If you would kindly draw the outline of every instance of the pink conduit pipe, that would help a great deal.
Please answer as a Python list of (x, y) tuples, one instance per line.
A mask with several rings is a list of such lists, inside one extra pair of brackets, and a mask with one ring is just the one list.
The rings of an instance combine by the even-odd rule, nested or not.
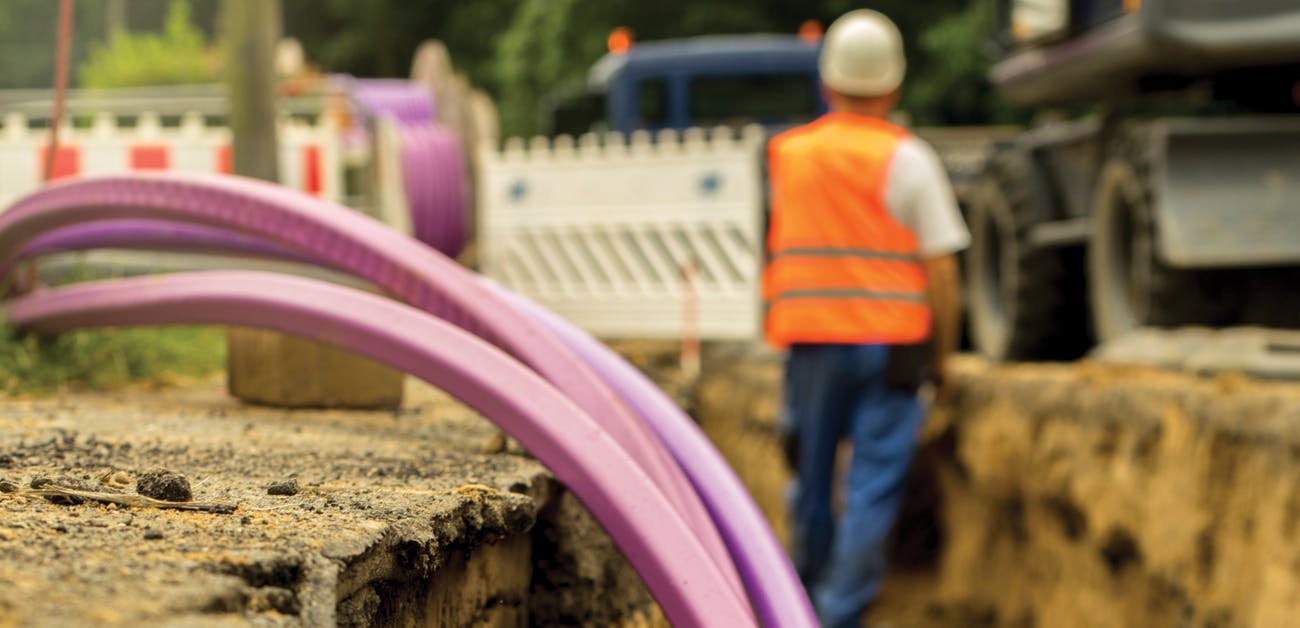
[[(610, 349), (558, 315), (488, 280), (482, 279), (501, 298), (545, 326), (599, 375), (633, 412), (651, 427), (680, 465), (700, 495), (719, 530), (762, 622), (769, 626), (811, 626), (816, 624), (811, 606), (790, 563), (742, 483), (693, 422), (647, 378)], [(111, 221), (64, 227), (37, 240), (58, 242), (64, 250), (82, 250), (106, 241), (125, 246), (157, 246), (157, 233), (169, 233), (167, 225), (138, 221)], [(224, 246), (272, 255), (289, 253), (255, 240), (246, 243), (236, 234), (214, 228), (204, 227), (208, 231), (198, 243), (208, 250), (221, 250)], [(40, 253), (34, 242), (23, 248), (23, 255)]]
[(483, 281), (505, 300), (539, 321), (589, 365), (662, 440), (689, 477), (711, 513), (736, 564), (760, 620), (764, 626), (817, 626), (817, 621), (810, 602), (792, 565), (746, 488), (696, 424), (643, 374), (606, 346), (557, 314), (489, 280)]
[(709, 559), (729, 573), (735, 595), (743, 597), (743, 587), (713, 522), (687, 478), (647, 427), (635, 419), (595, 373), (538, 324), (504, 304), (479, 283), (474, 274), (437, 252), (371, 218), (335, 204), (282, 187), (242, 177), (174, 172), (156, 172), (73, 180), (48, 186), (19, 200), (0, 216), (0, 271), (8, 273), (23, 244), (46, 233), (83, 222), (124, 219), (145, 219), (217, 226), (315, 257), (329, 267), (348, 269), (405, 302), (432, 313), (491, 342), (525, 362), (600, 421), (668, 495), (699, 536)]
[(150, 220), (106, 220), (79, 224), (48, 233), (27, 243), (18, 254), (19, 260), (62, 252), (73, 252), (99, 248), (137, 249), (191, 253), (235, 254), (244, 256), (314, 263), (314, 258), (267, 243), (257, 238), (230, 232), (216, 227)]
[(450, 257), (455, 257), (464, 249), (466, 238), (464, 168), (456, 138), (452, 132), (433, 124), (421, 126), (407, 125), (401, 131), (403, 182), (407, 195), (415, 238)]
[(260, 327), (331, 343), (410, 373), (448, 392), (485, 416), (521, 442), (583, 501), (635, 566), (672, 623), (685, 626), (753, 626), (749, 608), (732, 594), (725, 573), (709, 560), (696, 560), (705, 550), (670, 502), (603, 427), (538, 375), (494, 347), (426, 313), (382, 297), (318, 281), (267, 273), (219, 271), (98, 282), (44, 291), (12, 301), (8, 308), (9, 321), (20, 327), (45, 332), (60, 332), (78, 328), (135, 325), (210, 324)]
[(349, 76), (342, 76), (337, 78), (347, 91), (357, 111), (356, 122), (365, 123), (368, 116), (387, 113), (403, 124), (425, 124), (435, 122), (437, 115), (437, 108), (431, 91), (425, 85), (405, 79), (359, 79)]
[(356, 79), (348, 77), (344, 82), (357, 107), (357, 121), (363, 124), (368, 117), (391, 117), (401, 128), (401, 168), (415, 237), (450, 257), (456, 257), (465, 247), (467, 235), (466, 181), (461, 151), (455, 134), (437, 123), (433, 95), (425, 84), (397, 79)]

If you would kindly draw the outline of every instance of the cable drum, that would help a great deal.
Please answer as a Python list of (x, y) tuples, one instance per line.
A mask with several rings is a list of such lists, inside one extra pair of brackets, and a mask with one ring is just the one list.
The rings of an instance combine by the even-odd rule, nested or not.
[(457, 135), (437, 122), (438, 112), (431, 89), (421, 82), (392, 79), (353, 79), (350, 83), (353, 102), (357, 105), (364, 120), (385, 115), (400, 125), (401, 144), (400, 153), (402, 178), (415, 238), (451, 257), (455, 257), (464, 249), (468, 236), (468, 203), (465, 161)]
[(401, 154), (403, 179), (416, 239), (450, 257), (456, 257), (466, 244), (464, 165), (456, 138), (451, 132), (437, 125), (429, 124), (420, 126), (409, 126), (403, 129)]
[(432, 92), (418, 83), (397, 79), (349, 79), (349, 90), (352, 100), (361, 115), (359, 122), (363, 123), (372, 115), (388, 114), (403, 125), (424, 124), (431, 123), (437, 119), (438, 111)]

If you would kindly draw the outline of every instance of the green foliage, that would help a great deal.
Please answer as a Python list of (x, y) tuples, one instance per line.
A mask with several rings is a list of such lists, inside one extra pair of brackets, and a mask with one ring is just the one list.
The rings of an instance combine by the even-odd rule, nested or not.
[[(504, 129), (518, 134), (535, 132), (540, 122), (538, 104), (542, 96), (553, 87), (580, 78), (584, 67), (600, 57), (608, 28), (592, 28), (591, 6), (586, 7), (585, 20), (575, 20), (581, 0), (522, 0), (509, 27), (500, 37), (494, 60), (494, 79), (503, 89), (498, 103)], [(587, 59), (587, 64), (574, 63), (579, 59)]]
[[(59, 3), (49, 0), (1, 0), (0, 5), (0, 88), (48, 88), (53, 85), (54, 63)], [(101, 36), (104, 19), (104, 1), (75, 3), (71, 59), (72, 67), (76, 66), (84, 56), (89, 42)]]
[(68, 388), (108, 389), (139, 381), (164, 382), (175, 376), (201, 376), (216, 372), (225, 365), (225, 334), (219, 329), (194, 327), (115, 329), (75, 332), (52, 337), (17, 335), (8, 327), (0, 326), (0, 393), (45, 394)]
[(919, 53), (928, 63), (908, 81), (903, 103), (915, 122), (922, 125), (997, 124), (1024, 121), (1025, 114), (1004, 102), (986, 79), (993, 60), (984, 51), (995, 26), (991, 0), (975, 0), (963, 11), (948, 15), (923, 31), (919, 37)]
[[(527, 135), (539, 131), (540, 102), (544, 94), (564, 85), (581, 84), (589, 67), (605, 52), (605, 40), (612, 27), (628, 26), (640, 41), (711, 34), (767, 32), (794, 33), (803, 21), (814, 18), (826, 26), (844, 12), (864, 6), (860, 0), (660, 0), (652, 3), (639, 0), (476, 0), (467, 3), (431, 0), (284, 0), (286, 34), (299, 38), (314, 59), (328, 69), (364, 76), (403, 76), (408, 70), (414, 50), (423, 39), (438, 38), (449, 47), (457, 70), (465, 72), (473, 84), (486, 88), (497, 99), (506, 135)], [(990, 0), (874, 0), (870, 6), (892, 17), (903, 31), (909, 54), (909, 79), (904, 104), (918, 121), (930, 124), (980, 123), (1005, 120), (1010, 114), (997, 100), (984, 79), (988, 61), (979, 53), (991, 33)]]
[(191, 22), (190, 5), (184, 0), (172, 0), (164, 24), (162, 34), (118, 32), (107, 45), (97, 42), (91, 45), (88, 58), (77, 70), (80, 83), (83, 87), (100, 88), (179, 84), (211, 83), (218, 80), (216, 56), (207, 49), (203, 33)]

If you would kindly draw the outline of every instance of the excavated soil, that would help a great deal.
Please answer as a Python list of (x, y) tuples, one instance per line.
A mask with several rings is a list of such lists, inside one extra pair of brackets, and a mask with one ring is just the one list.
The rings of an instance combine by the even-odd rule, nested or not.
[[(1201, 377), (1152, 369), (1091, 364), (992, 367), (972, 358), (958, 363), (960, 391), (953, 403), (933, 411), (921, 440), (893, 549), (893, 563), (880, 599), (868, 612), (869, 624), (898, 628), (1186, 626), (1300, 626), (1300, 434), (1300, 384), (1255, 381), (1235, 374)], [(775, 431), (781, 365), (774, 356), (737, 351), (714, 351), (699, 386), (698, 413), (703, 427), (731, 462), (784, 539), (786, 518), (783, 497), (789, 474), (780, 461)]]
[[(493, 426), (429, 387), (410, 385), (405, 408), (395, 412), (289, 411), (242, 406), (226, 396), (220, 380), (177, 389), (136, 389), (107, 394), (65, 394), (53, 399), (0, 399), (0, 482), (0, 544), (0, 626), (133, 625), (488, 625), (645, 623), (659, 616), (639, 579), (584, 509), (539, 463), (505, 443)], [(184, 497), (175, 476), (184, 475), (196, 503), (217, 507), (213, 513), (46, 498), (25, 493), (33, 481), (133, 497), (140, 480), (164, 497)]]

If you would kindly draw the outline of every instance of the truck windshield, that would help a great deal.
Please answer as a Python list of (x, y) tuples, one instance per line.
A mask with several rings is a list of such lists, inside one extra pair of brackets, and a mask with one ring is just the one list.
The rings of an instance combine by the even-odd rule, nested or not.
[(659, 128), (667, 122), (669, 117), (669, 95), (667, 82), (663, 79), (647, 79), (640, 82), (638, 86), (637, 103), (637, 128)]
[(718, 76), (700, 76), (689, 80), (689, 115), (693, 124), (700, 126), (720, 125), (739, 126), (751, 123), (770, 125), (797, 124), (807, 122), (817, 115), (817, 89), (814, 78), (809, 73), (794, 74), (765, 74)]
[(603, 122), (605, 111), (605, 95), (598, 93), (584, 93), (560, 99), (550, 107), (545, 119), (547, 126), (544, 130), (549, 135), (567, 134), (576, 136), (591, 131), (600, 132), (606, 130)]

